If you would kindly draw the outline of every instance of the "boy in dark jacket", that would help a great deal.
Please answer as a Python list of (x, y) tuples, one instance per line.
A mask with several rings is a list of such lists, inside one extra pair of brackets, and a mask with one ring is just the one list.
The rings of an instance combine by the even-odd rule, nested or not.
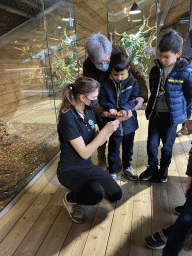
[[(109, 115), (115, 116), (126, 115), (135, 107), (136, 103), (135, 99), (138, 97), (139, 91), (139, 85), (137, 81), (130, 72), (128, 73), (130, 65), (130, 59), (125, 52), (118, 52), (111, 55), (110, 68), (111, 75), (108, 79), (101, 84), (99, 95), (99, 102), (101, 106), (105, 111), (109, 112)], [(121, 141), (122, 143), (122, 150), (123, 172), (129, 179), (134, 180), (138, 180), (138, 177), (134, 170), (131, 166), (131, 162), (133, 153), (133, 144), (134, 140), (135, 132), (138, 128), (138, 124), (136, 111), (133, 111), (132, 117), (127, 120), (122, 122), (116, 132), (113, 133), (109, 140), (108, 151), (108, 160), (109, 168), (108, 166), (109, 173), (115, 180), (116, 178), (115, 170), (119, 169), (119, 152)]]
[(190, 234), (192, 234), (192, 147), (189, 153), (189, 157), (187, 169), (186, 173), (188, 177), (187, 183), (185, 191), (186, 202), (182, 208), (181, 212), (174, 224), (166, 229), (163, 229), (158, 232), (157, 232), (151, 236), (146, 237), (145, 240), (147, 246), (152, 249), (160, 249), (164, 248), (163, 251), (163, 256), (178, 256), (178, 254), (181, 250), (182, 249), (186, 239), (187, 239)]
[[(121, 51), (126, 52), (125, 48), (121, 46), (112, 44), (104, 35), (99, 33), (92, 35), (86, 39), (85, 48), (86, 52), (88, 55), (87, 59), (83, 62), (83, 76), (90, 77), (96, 80), (100, 83), (109, 78), (110, 72), (109, 68), (110, 58), (111, 54)], [(136, 100), (137, 103), (135, 107), (135, 111), (136, 110), (142, 107), (143, 102), (147, 102), (148, 98), (148, 91), (145, 80), (141, 73), (135, 66), (130, 59), (130, 70), (133, 75), (137, 80), (139, 84), (139, 94)], [(98, 163), (97, 163), (101, 168), (106, 169), (106, 157), (105, 155), (106, 143), (99, 147), (97, 151), (98, 153), (97, 157)], [(95, 117), (100, 130), (104, 127), (105, 123), (105, 118), (102, 117), (103, 109), (98, 103), (94, 109)], [(119, 164), (121, 166), (121, 160)]]
[[(152, 179), (158, 182), (164, 183), (167, 181), (168, 169), (171, 162), (172, 152), (176, 136), (177, 125), (182, 123), (191, 118), (192, 114), (192, 110), (191, 106), (192, 102), (192, 64), (190, 59), (180, 57), (182, 53), (182, 38), (178, 35), (176, 31), (173, 30), (166, 33), (161, 40), (159, 44), (159, 49), (160, 53), (159, 58), (156, 62), (156, 66), (151, 69), (149, 82), (150, 86), (151, 96), (150, 96), (146, 111), (146, 116), (149, 121), (147, 146), (148, 160), (148, 168), (140, 175), (140, 179), (145, 181)], [(163, 145), (161, 150), (160, 169), (158, 169), (158, 150), (161, 138)]]

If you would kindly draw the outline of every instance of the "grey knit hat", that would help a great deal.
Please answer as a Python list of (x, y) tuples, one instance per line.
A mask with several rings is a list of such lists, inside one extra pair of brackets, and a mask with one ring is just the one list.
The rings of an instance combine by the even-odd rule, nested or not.
[(94, 34), (86, 39), (85, 48), (88, 55), (91, 59), (97, 62), (98, 62), (104, 58), (108, 55), (111, 56), (112, 48), (112, 43), (103, 35), (99, 33), (98, 34)]

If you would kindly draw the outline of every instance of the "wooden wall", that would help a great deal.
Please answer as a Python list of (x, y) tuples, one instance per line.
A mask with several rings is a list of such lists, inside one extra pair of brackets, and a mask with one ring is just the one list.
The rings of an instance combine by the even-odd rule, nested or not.
[(0, 60), (0, 78), (1, 76), (0, 83), (0, 117), (6, 116), (16, 111), (18, 107), (35, 101), (45, 96), (45, 92), (46, 88), (44, 76), (44, 69), (41, 68), (40, 60), (31, 60), (26, 63), (22, 63), (22, 59), (9, 59), (9, 56), (6, 57), (8, 58)]

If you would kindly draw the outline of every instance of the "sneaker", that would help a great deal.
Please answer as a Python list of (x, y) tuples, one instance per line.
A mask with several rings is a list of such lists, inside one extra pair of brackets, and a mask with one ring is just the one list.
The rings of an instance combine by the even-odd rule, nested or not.
[(116, 182), (117, 178), (117, 177), (115, 173), (109, 173), (109, 174)]
[(145, 240), (146, 246), (150, 248), (151, 249), (163, 249), (165, 247), (168, 237), (166, 237), (163, 233), (161, 229), (159, 232), (157, 232), (151, 236), (146, 237)]
[(138, 176), (135, 171), (130, 165), (129, 167), (123, 170), (123, 175), (130, 180), (137, 181), (139, 179)]
[(177, 215), (179, 215), (180, 214), (182, 209), (183, 209), (183, 204), (182, 206), (178, 206), (174, 208), (176, 209), (174, 210)]
[(157, 175), (156, 181), (162, 183), (166, 183), (168, 179), (168, 168), (160, 168)]
[(150, 167), (149, 165), (146, 170), (140, 174), (140, 180), (147, 181), (151, 179), (153, 175), (153, 173), (158, 171), (158, 168), (154, 168), (156, 169)]
[(69, 214), (71, 219), (75, 222), (81, 224), (79, 223), (83, 223), (86, 217), (85, 210), (84, 212), (83, 206), (76, 203), (72, 203), (67, 201), (67, 195), (71, 192), (67, 192), (63, 200), (63, 203), (67, 210)]

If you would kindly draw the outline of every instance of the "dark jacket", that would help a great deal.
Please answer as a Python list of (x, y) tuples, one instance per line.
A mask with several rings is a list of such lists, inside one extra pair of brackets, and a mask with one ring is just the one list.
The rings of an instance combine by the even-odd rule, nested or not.
[[(139, 90), (139, 86), (137, 81), (130, 72), (128, 78), (122, 81), (118, 84), (110, 77), (105, 81), (101, 83), (101, 86), (99, 94), (99, 102), (101, 106), (105, 111), (109, 112), (110, 109), (114, 109), (119, 110), (123, 109), (127, 112), (135, 107), (136, 103), (132, 100), (138, 97)], [(113, 134), (117, 136), (121, 136), (133, 132), (138, 129), (138, 124), (136, 111), (133, 111), (133, 116), (127, 120), (122, 122), (117, 130)], [(118, 86), (120, 87), (120, 91), (118, 93)]]
[[(186, 174), (187, 175), (192, 177), (192, 146), (191, 144), (191, 148), (189, 152), (189, 156), (188, 163), (187, 167)], [(191, 143), (192, 145), (192, 140)]]
[[(84, 61), (83, 66), (83, 76), (90, 77), (98, 81), (98, 82), (102, 82), (105, 80), (107, 80), (110, 74), (110, 70), (104, 72), (96, 68), (93, 62), (88, 58)], [(139, 94), (138, 96), (143, 98), (145, 103), (148, 99), (148, 91), (145, 80), (144, 79), (141, 73), (135, 66), (131, 60), (130, 62), (130, 68), (129, 70), (137, 80), (139, 84)], [(112, 47), (112, 53), (120, 51), (125, 51), (124, 47), (118, 46), (113, 44)]]
[[(192, 100), (192, 64), (191, 60), (184, 58), (179, 57), (174, 67), (171, 72), (168, 76), (166, 80), (167, 100), (172, 125), (177, 125), (186, 121), (186, 119), (192, 117), (192, 106), (191, 108)], [(157, 97), (160, 87), (160, 78), (162, 74), (162, 66), (158, 60), (156, 60), (156, 66), (153, 67), (150, 73), (149, 84), (150, 82), (150, 89), (151, 93), (146, 110), (146, 116), (149, 120), (154, 117), (155, 107)]]

